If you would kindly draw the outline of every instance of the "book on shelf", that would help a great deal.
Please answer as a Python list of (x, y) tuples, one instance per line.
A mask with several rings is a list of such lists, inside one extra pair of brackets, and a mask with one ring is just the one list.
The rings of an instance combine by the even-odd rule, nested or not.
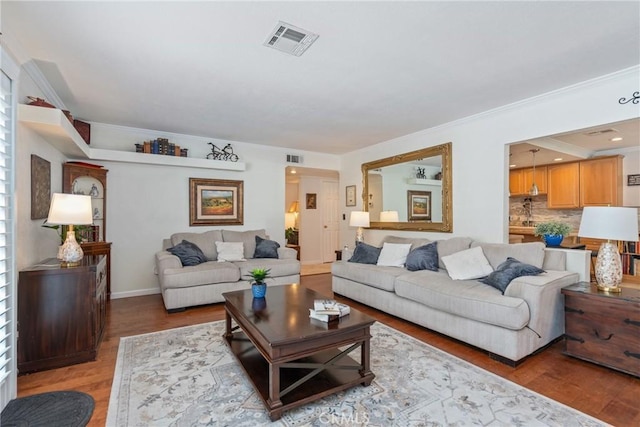
[(346, 305), (333, 300), (315, 300), (313, 309), (309, 309), (310, 313), (309, 317), (313, 319), (319, 320), (324, 322), (328, 322), (336, 320), (350, 313), (350, 307)]

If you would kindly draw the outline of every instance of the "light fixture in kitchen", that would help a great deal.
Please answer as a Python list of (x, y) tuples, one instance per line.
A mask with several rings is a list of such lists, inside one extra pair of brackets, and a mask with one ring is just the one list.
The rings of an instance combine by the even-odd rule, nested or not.
[(528, 150), (532, 153), (533, 159), (533, 170), (532, 181), (532, 185), (529, 191), (529, 195), (536, 196), (540, 193), (538, 187), (535, 182), (535, 154), (541, 149), (530, 149), (532, 150)]

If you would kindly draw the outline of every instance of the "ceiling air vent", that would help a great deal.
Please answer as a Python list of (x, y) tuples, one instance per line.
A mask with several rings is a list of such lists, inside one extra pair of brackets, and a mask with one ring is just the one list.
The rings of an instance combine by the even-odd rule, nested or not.
[(615, 133), (619, 132), (615, 129), (611, 128), (606, 128), (608, 129), (604, 129), (588, 132), (585, 134), (588, 136), (596, 136), (611, 133)]
[(287, 163), (293, 163), (300, 164), (304, 161), (303, 160), (302, 156), (298, 155), (294, 155), (288, 154), (287, 153), (286, 158)]
[(265, 42), (264, 46), (270, 47), (295, 56), (301, 56), (311, 45), (318, 37), (318, 35), (284, 22), (279, 21), (275, 28), (271, 33)]

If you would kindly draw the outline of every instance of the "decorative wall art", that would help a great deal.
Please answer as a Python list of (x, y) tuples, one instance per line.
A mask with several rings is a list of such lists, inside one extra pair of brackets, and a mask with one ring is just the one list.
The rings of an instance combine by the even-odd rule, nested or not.
[(50, 162), (37, 156), (32, 154), (31, 157), (31, 219), (40, 219), (47, 218), (48, 214), (51, 196), (51, 169)]
[(306, 209), (317, 209), (317, 194), (315, 193), (306, 193)]
[(346, 186), (346, 205), (347, 207), (352, 206), (356, 206), (356, 186), (354, 185), (349, 185), (351, 186)]
[(431, 221), (431, 191), (419, 191), (407, 190), (408, 214), (408, 221)]
[(190, 192), (190, 226), (229, 225), (243, 225), (243, 181), (189, 178)]

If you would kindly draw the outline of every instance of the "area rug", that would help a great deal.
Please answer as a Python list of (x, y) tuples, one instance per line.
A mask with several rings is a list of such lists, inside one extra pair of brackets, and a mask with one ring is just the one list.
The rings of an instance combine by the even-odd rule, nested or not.
[(271, 423), (261, 401), (223, 341), (224, 321), (215, 322), (131, 337), (122, 338), (120, 342), (106, 425), (110, 427), (131, 426), (250, 426), (263, 425), (286, 426), (323, 426), (332, 425), (365, 426), (462, 426), (470, 425), (499, 426), (602, 426), (602, 422), (468, 363), (387, 326), (377, 323), (372, 326), (371, 353), (371, 368), (377, 377), (369, 387), (358, 386), (286, 412), (280, 420)]
[(93, 397), (85, 393), (74, 391), (58, 391), (38, 394), (19, 398), (12, 400), (2, 411), (0, 419), (0, 427), (28, 427), (32, 426), (63, 427), (81, 427), (86, 426), (92, 415), (95, 404)]

